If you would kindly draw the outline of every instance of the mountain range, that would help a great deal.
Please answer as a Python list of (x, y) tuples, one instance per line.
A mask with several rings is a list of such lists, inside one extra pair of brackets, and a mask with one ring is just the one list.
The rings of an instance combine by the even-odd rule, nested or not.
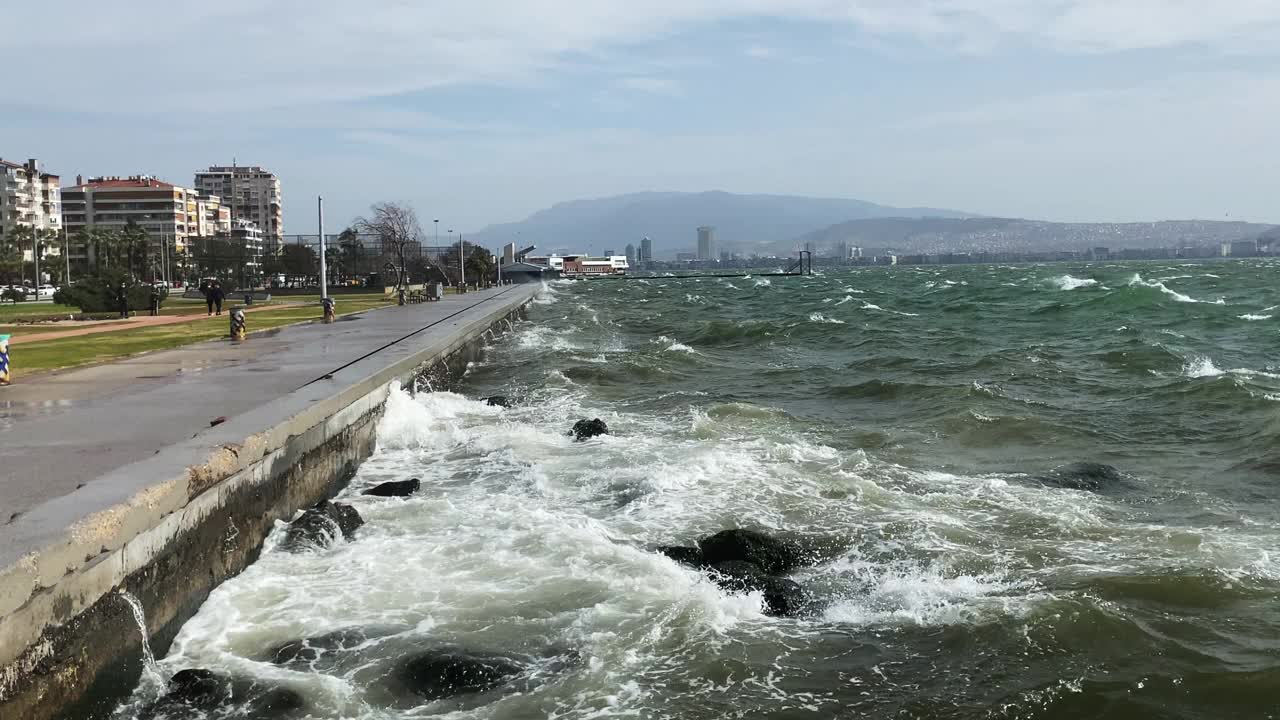
[(1274, 231), (1275, 225), (1228, 221), (1183, 220), (1135, 223), (1062, 223), (1013, 218), (986, 217), (960, 211), (926, 207), (891, 207), (862, 200), (713, 192), (646, 192), (559, 203), (518, 222), (492, 225), (467, 236), (470, 241), (493, 248), (513, 241), (520, 247), (536, 246), (539, 252), (622, 253), (627, 244), (639, 245), (642, 237), (651, 237), (655, 259), (673, 259), (677, 253), (696, 250), (698, 226), (715, 226), (717, 250), (788, 256), (808, 244), (821, 253), (842, 244), (909, 254), (1083, 250), (1094, 247), (1129, 248), (1200, 246), (1255, 237)]
[(820, 228), (855, 219), (895, 217), (916, 218), (933, 217), (960, 218), (973, 216), (959, 211), (919, 207), (903, 208), (880, 205), (862, 200), (730, 193), (713, 191), (696, 193), (646, 192), (595, 199), (575, 200), (554, 205), (518, 222), (493, 225), (468, 236), (470, 241), (493, 248), (513, 241), (522, 247), (536, 245), (540, 252), (563, 251), (601, 253), (611, 249), (621, 253), (628, 243), (638, 246), (642, 237), (652, 238), (655, 259), (673, 258), (676, 252), (696, 250), (698, 226), (715, 226), (717, 247), (746, 252), (771, 249), (777, 243)]

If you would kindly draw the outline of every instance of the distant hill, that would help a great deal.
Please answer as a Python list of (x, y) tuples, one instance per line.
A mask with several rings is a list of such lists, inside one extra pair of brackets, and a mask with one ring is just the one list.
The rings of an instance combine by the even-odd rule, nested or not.
[(620, 253), (629, 242), (638, 245), (643, 236), (652, 238), (655, 258), (671, 258), (676, 252), (696, 249), (696, 227), (704, 225), (715, 226), (718, 249), (753, 250), (776, 244), (818, 228), (860, 218), (906, 217), (911, 218), (936, 217), (953, 218), (974, 217), (966, 213), (935, 208), (895, 208), (855, 199), (836, 199), (771, 195), (743, 195), (716, 191), (695, 193), (648, 192), (566, 202), (538, 212), (523, 221), (490, 226), (467, 238), (490, 247), (516, 241), (523, 246), (536, 245), (542, 251), (561, 250), (602, 252), (610, 248)]
[(775, 244), (770, 250), (787, 253), (810, 242), (818, 252), (844, 243), (872, 250), (889, 250), (912, 254), (933, 254), (979, 252), (1036, 252), (1058, 250), (1085, 250), (1095, 247), (1107, 247), (1113, 249), (1205, 246), (1230, 241), (1253, 238), (1275, 230), (1275, 226), (1257, 223), (1191, 220), (1136, 223), (1061, 223), (1005, 218), (916, 219), (902, 218), (853, 219), (801, 235), (787, 242)]

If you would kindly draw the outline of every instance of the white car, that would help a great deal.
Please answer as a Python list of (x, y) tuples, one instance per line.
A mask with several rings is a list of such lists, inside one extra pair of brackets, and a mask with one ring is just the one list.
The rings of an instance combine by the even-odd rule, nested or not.
[(52, 299), (57, 291), (58, 288), (49, 284), (39, 286), (37, 293), (37, 299)]

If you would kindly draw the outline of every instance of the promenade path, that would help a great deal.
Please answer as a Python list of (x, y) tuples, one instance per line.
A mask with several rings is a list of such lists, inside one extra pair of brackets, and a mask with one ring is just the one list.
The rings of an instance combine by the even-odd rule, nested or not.
[(321, 390), (357, 374), (390, 365), (434, 344), (448, 341), (455, 330), (503, 305), (519, 306), (535, 294), (535, 286), (517, 285), (447, 296), (442, 301), (377, 309), (342, 317), (335, 323), (291, 326), (255, 335), (240, 344), (220, 339), (90, 367), (55, 372), (0, 389), (0, 541), (6, 540), (5, 526), (38, 506), (74, 493), (93, 505), (95, 479), (207, 431), (217, 418), (231, 418), (277, 401), (309, 385)]
[[(72, 328), (16, 335), (10, 341), (10, 345), (15, 345), (73, 337), (129, 330), (140, 328), (185, 323), (206, 318), (204, 312), (185, 315), (162, 315), (154, 316), (138, 314), (126, 319), (119, 319), (95, 321), (85, 321)], [(284, 303), (271, 305), (260, 305), (243, 308), (248, 313), (301, 306), (305, 303)], [(318, 307), (319, 303), (310, 303)], [(225, 312), (222, 317), (228, 317)]]

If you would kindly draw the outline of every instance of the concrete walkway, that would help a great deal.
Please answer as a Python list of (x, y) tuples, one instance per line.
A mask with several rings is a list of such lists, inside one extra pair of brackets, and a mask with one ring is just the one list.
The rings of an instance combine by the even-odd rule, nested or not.
[(93, 505), (94, 481), (108, 473), (157, 454), (163, 448), (208, 432), (215, 419), (235, 417), (290, 396), (291, 404), (302, 387), (316, 388), (316, 400), (332, 392), (325, 387), (405, 358), (427, 346), (448, 339), (451, 331), (503, 305), (515, 307), (526, 303), (537, 289), (526, 284), (448, 296), (442, 301), (379, 309), (340, 318), (335, 324), (293, 326), (253, 336), (243, 343), (212, 341), (92, 367), (60, 371), (0, 390), (0, 541), (15, 540), (4, 527), (38, 506), (74, 493)]

